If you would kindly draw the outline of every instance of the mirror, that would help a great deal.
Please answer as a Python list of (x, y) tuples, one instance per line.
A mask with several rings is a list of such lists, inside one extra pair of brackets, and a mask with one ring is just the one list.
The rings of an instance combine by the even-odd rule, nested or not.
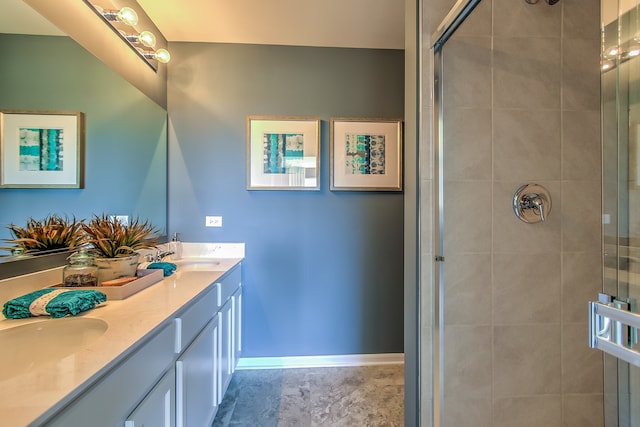
[[(50, 214), (89, 219), (92, 214), (110, 213), (149, 220), (162, 234), (166, 234), (167, 126), (167, 115), (166, 111), (68, 36), (35, 34), (16, 30), (5, 31), (0, 23), (0, 110), (82, 111), (85, 118), (84, 189), (18, 188), (0, 188), (0, 240), (12, 237), (6, 227), (10, 222), (23, 226), (29, 217), (41, 219)], [(0, 266), (0, 278), (7, 277), (6, 272), (24, 260), (5, 261)], [(12, 9), (3, 7), (3, 20), (14, 22), (25, 17), (11, 17)], [(18, 1), (28, 13), (37, 15), (32, 19), (42, 19), (38, 13), (22, 2)]]

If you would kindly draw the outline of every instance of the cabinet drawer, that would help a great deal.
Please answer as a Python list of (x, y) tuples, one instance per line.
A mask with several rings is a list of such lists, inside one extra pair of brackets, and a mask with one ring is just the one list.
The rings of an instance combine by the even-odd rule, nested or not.
[(239, 264), (222, 277), (217, 283), (219, 287), (219, 291), (218, 308), (222, 307), (231, 296), (238, 288), (241, 284), (241, 264)]
[(206, 294), (177, 317), (176, 340), (175, 352), (180, 353), (197, 335), (214, 315), (217, 311), (217, 288), (220, 286), (216, 286), (211, 289)]

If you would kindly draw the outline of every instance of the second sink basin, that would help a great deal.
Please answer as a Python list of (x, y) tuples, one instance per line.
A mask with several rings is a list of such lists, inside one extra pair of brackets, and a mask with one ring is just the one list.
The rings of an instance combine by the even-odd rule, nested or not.
[(0, 381), (18, 375), (38, 365), (57, 361), (76, 352), (105, 333), (108, 327), (107, 323), (101, 319), (68, 317), (60, 319), (49, 319), (12, 327), (0, 331), (0, 346), (2, 350), (0, 354)]
[(228, 269), (228, 263), (223, 262), (219, 259), (205, 258), (183, 258), (183, 259), (171, 261), (177, 265), (177, 271), (223, 271)]

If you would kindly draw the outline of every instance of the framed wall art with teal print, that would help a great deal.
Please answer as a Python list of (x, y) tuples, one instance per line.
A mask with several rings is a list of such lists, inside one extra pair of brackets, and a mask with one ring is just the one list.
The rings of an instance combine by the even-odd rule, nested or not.
[(247, 116), (247, 190), (320, 190), (320, 157), (319, 153), (320, 139), (320, 118), (316, 117), (281, 116)]
[(398, 119), (370, 118), (339, 118), (331, 118), (330, 129), (330, 183), (332, 191), (402, 191), (402, 121)]
[(2, 110), (0, 114), (0, 187), (7, 188), (83, 188), (84, 143), (85, 133), (83, 112), (66, 111)]

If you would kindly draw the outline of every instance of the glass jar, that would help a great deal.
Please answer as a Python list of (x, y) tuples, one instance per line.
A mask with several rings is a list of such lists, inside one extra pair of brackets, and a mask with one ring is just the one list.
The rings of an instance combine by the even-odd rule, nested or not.
[(93, 287), (99, 285), (98, 276), (98, 268), (94, 263), (93, 256), (84, 249), (81, 249), (80, 251), (68, 256), (69, 264), (63, 268), (63, 286), (68, 287)]

